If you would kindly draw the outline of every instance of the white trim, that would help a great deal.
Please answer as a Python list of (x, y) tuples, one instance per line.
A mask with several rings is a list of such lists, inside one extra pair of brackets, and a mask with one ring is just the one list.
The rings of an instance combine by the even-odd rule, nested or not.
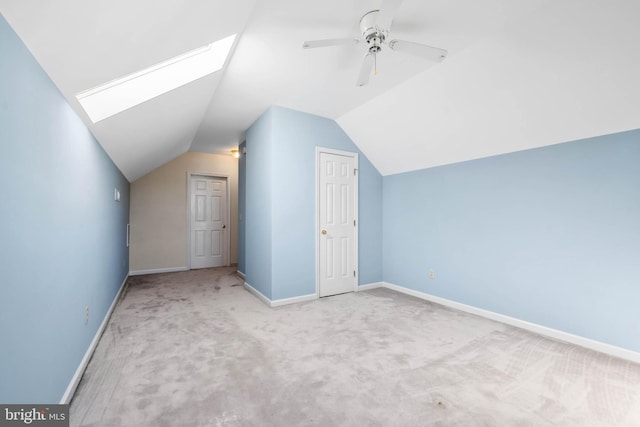
[(358, 157), (358, 153), (349, 151), (340, 150), (317, 146), (316, 149), (316, 154), (320, 153), (320, 152), (337, 155), (348, 157), (353, 157), (357, 158)]
[(187, 270), (191, 270), (191, 260), (190, 256), (191, 242), (191, 182), (192, 176), (199, 176), (225, 179), (226, 193), (227, 217), (228, 229), (226, 247), (226, 266), (231, 266), (231, 252), (230, 248), (232, 223), (231, 212), (230, 175), (205, 172), (195, 172), (187, 171), (187, 210), (187, 261)]
[(319, 235), (320, 231), (319, 222), (319, 211), (320, 199), (319, 185), (320, 181), (319, 174), (319, 148), (316, 146), (315, 167), (315, 181), (314, 185), (315, 197), (314, 216), (315, 232), (315, 263), (315, 291), (318, 297), (320, 297), (319, 283), (320, 279), (319, 259), (320, 253), (320, 244)]
[(248, 291), (254, 295), (264, 303), (268, 306), (271, 307), (271, 300), (268, 298), (255, 288), (246, 282), (244, 282), (244, 286)]
[(245, 273), (241, 272), (242, 271), (237, 270), (236, 273), (238, 276), (244, 280), (246, 279), (246, 277)]
[(375, 283), (366, 284), (362, 285), (359, 285), (357, 291), (365, 291), (373, 289), (380, 288), (385, 286), (385, 283), (383, 282), (377, 282)]
[(452, 308), (523, 329), (558, 340), (566, 342), (609, 355), (637, 363), (640, 363), (640, 353), (612, 345), (579, 336), (533, 323), (454, 301), (432, 295), (389, 283), (384, 282), (384, 287), (390, 289)]
[[(315, 198), (316, 202), (315, 209), (315, 244), (316, 248), (315, 253), (315, 285), (316, 297), (320, 299), (320, 291), (319, 287), (320, 277), (319, 263), (320, 249), (320, 227), (319, 220), (320, 192), (319, 194), (320, 172), (320, 153), (325, 153), (349, 157), (353, 158), (355, 170), (359, 171), (359, 154), (356, 152), (351, 152), (321, 147), (316, 147), (315, 172), (316, 179), (315, 186)], [(356, 220), (356, 224), (354, 236), (354, 267), (355, 273), (353, 289), (354, 293), (358, 291), (359, 273), (359, 245), (358, 247), (360, 221), (359, 214), (359, 197), (358, 193), (359, 183), (359, 172), (354, 175), (354, 216)]]
[(168, 273), (186, 271), (190, 269), (187, 267), (173, 267), (171, 268), (164, 268), (156, 269), (140, 270), (130, 271), (129, 276), (145, 275), (150, 274)]
[(106, 327), (113, 311), (122, 294), (127, 282), (129, 276), (127, 275), (121, 285), (106, 314), (103, 320), (79, 365), (67, 388), (60, 401), (60, 404), (67, 404), (71, 401), (91, 358)]
[(318, 299), (318, 295), (314, 293), (315, 294), (310, 294), (301, 296), (282, 299), (276, 300), (271, 301), (270, 305), (272, 308), (286, 305), (316, 300)]
[(248, 291), (254, 295), (270, 308), (273, 308), (286, 305), (304, 302), (308, 301), (317, 300), (318, 298), (317, 294), (311, 294), (300, 296), (276, 300), (271, 300), (255, 288), (246, 282), (244, 282), (244, 286)]

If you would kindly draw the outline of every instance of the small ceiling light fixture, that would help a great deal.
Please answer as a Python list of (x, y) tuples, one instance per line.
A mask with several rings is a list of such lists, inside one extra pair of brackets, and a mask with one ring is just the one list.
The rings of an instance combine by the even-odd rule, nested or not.
[(239, 157), (240, 159), (240, 154), (239, 150), (235, 149), (233, 150), (231, 150), (231, 152), (234, 158), (238, 159)]
[(234, 34), (205, 46), (175, 57), (147, 68), (88, 90), (78, 93), (76, 97), (94, 124), (95, 123), (189, 83), (222, 69), (233, 45), (236, 35)]

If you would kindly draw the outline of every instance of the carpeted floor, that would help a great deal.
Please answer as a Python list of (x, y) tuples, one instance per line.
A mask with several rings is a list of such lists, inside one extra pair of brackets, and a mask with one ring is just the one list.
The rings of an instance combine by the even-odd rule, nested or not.
[(640, 426), (640, 365), (546, 338), (525, 331), (383, 289), (348, 294), (271, 309), (247, 292), (231, 267), (132, 277), (127, 292), (118, 304), (69, 408), (71, 426), (537, 426)]

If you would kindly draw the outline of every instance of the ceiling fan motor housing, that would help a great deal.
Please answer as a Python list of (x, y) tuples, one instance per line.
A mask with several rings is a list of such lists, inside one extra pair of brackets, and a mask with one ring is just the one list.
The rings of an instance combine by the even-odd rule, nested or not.
[(382, 43), (384, 43), (388, 33), (387, 29), (382, 29), (377, 26), (377, 19), (379, 14), (379, 10), (373, 10), (363, 16), (360, 21), (360, 28), (364, 39), (369, 46), (369, 52), (374, 53), (380, 52)]

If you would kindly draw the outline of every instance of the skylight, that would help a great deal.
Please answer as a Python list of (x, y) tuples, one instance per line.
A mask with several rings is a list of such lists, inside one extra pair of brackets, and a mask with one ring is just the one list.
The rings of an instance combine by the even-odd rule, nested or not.
[(235, 34), (218, 41), (126, 76), (77, 94), (76, 97), (90, 118), (94, 123), (114, 115), (219, 70), (223, 67), (234, 41)]

